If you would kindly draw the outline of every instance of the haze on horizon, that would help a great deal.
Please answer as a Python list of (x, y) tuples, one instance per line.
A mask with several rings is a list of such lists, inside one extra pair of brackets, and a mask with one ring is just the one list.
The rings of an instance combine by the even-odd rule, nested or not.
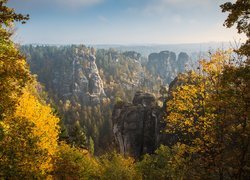
[(170, 44), (191, 43), (232, 41), (241, 39), (246, 37), (238, 35), (235, 28), (228, 29), (223, 27), (223, 23), (227, 16), (227, 14), (221, 12), (220, 5), (229, 0), (42, 0), (9, 0), (9, 6), (15, 8), (17, 12), (30, 15), (30, 20), (24, 25), (17, 24), (17, 34), (14, 39), (17, 42), (23, 44), (37, 43), (42, 44), (136, 44)]

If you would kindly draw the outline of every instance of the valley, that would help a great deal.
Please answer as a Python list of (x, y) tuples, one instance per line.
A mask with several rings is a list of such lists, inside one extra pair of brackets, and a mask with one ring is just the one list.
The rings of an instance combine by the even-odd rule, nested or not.
[(151, 53), (148, 57), (144, 57), (139, 53), (132, 51), (121, 52), (114, 49), (105, 50), (103, 49), (96, 49), (82, 45), (62, 46), (40, 46), (30, 45), (20, 47), (25, 56), (26, 56), (32, 72), (48, 94), (48, 99), (52, 100), (53, 105), (61, 119), (62, 130), (60, 138), (65, 139), (70, 143), (80, 147), (90, 148), (90, 141), (94, 141), (95, 153), (98, 154), (107, 150), (106, 148), (115, 148), (115, 144), (113, 132), (112, 114), (114, 106), (118, 102), (131, 102), (138, 91), (146, 92), (152, 94), (156, 99), (156, 104), (162, 105), (164, 100), (159, 98), (162, 96), (159, 91), (161, 86), (168, 88), (169, 83), (176, 77), (178, 73), (184, 72), (186, 67), (190, 60), (188, 55), (183, 52), (177, 55), (173, 52), (167, 51), (163, 51), (159, 53)]

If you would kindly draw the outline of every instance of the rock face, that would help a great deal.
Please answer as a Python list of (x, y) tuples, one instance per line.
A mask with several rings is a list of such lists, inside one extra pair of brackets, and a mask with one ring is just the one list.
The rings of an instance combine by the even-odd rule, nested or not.
[[(95, 60), (96, 60), (94, 52), (90, 52), (87, 48), (79, 46), (71, 49), (72, 51), (67, 53), (65, 50), (59, 48), (55, 49), (59, 52), (52, 52), (55, 53), (62, 54), (63, 57), (59, 59), (51, 57), (38, 58), (37, 57), (37, 61), (31, 61), (30, 62), (31, 71), (37, 74), (39, 81), (45, 85), (47, 91), (51, 91), (64, 102), (73, 98), (77, 98), (82, 105), (94, 105), (98, 104), (105, 95), (103, 84), (103, 82), (100, 76)], [(45, 70), (50, 73), (43, 73), (44, 69)], [(31, 59), (36, 59), (35, 54)]]
[[(86, 55), (83, 51), (79, 52), (77, 48), (76, 51), (76, 55), (73, 59), (72, 66), (72, 73), (73, 91), (73, 95), (81, 96), (83, 100), (83, 101), (93, 103), (91, 104), (96, 104), (100, 103), (100, 98), (105, 96), (105, 94), (103, 86), (103, 82), (99, 74), (99, 72), (97, 66), (95, 62), (96, 58), (93, 54)], [(85, 68), (83, 65), (81, 64), (85, 64)]]
[(168, 84), (176, 77), (178, 73), (183, 72), (185, 69), (185, 65), (188, 61), (189, 60), (189, 56), (186, 53), (182, 52), (178, 55), (178, 58), (177, 58), (175, 53), (170, 51), (163, 51), (159, 53), (154, 53), (150, 54), (148, 58), (147, 69), (153, 74), (160, 77), (163, 81), (164, 86), (165, 85)]
[(89, 62), (89, 67), (87, 68), (88, 84), (88, 94), (92, 103), (92, 104), (96, 104), (100, 103), (100, 98), (106, 96), (104, 91), (103, 82), (99, 74), (97, 66), (95, 62), (95, 58), (96, 59), (94, 55), (90, 55)]
[(126, 103), (119, 103), (115, 105), (112, 116), (113, 126), (113, 131), (115, 138), (117, 144), (119, 148), (121, 154), (128, 155), (138, 158), (142, 155), (146, 153), (153, 153), (156, 148), (157, 148), (164, 137), (159, 133), (164, 126), (160, 120), (162, 118), (163, 114), (162, 110), (156, 104), (156, 100), (154, 96), (147, 93), (137, 92), (134, 97), (132, 104)]

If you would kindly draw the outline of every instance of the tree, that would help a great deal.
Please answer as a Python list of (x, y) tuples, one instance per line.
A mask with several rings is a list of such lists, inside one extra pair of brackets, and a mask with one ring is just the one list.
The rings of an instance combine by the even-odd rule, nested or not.
[(187, 173), (188, 171), (188, 164), (189, 158), (185, 156), (186, 150), (186, 146), (183, 144), (178, 143), (174, 146), (170, 148), (170, 147), (165, 146), (161, 145), (155, 152), (156, 153), (151, 155), (147, 154), (143, 157), (143, 160), (137, 163), (137, 165), (139, 169), (142, 174), (143, 179), (147, 179), (151, 180), (156, 179), (162, 180), (160, 179), (183, 179)]
[(249, 57), (250, 55), (250, 20), (249, 22), (250, 16), (250, 1), (248, 0), (238, 0), (234, 3), (230, 2), (227, 2), (221, 5), (222, 11), (223, 12), (229, 12), (229, 14), (224, 24), (227, 28), (231, 28), (235, 23), (238, 31), (238, 33), (245, 33), (248, 39), (245, 44), (243, 44), (240, 48), (238, 52)]
[(6, 6), (8, 0), (1, 0), (0, 3), (0, 35), (4, 40), (8, 40), (9, 42), (9, 38), (11, 34), (12, 33), (7, 32), (6, 29), (3, 28), (4, 26), (8, 28), (12, 25), (12, 23), (16, 21), (18, 22), (22, 22), (23, 24), (29, 19), (29, 15), (26, 15), (18, 14), (14, 11), (15, 10)]
[(77, 147), (79, 147), (86, 148), (87, 144), (87, 138), (83, 128), (81, 126), (79, 121), (76, 121), (74, 125), (72, 127), (71, 134), (71, 138), (72, 144), (73, 144)]
[(236, 179), (244, 179), (250, 175), (250, 138), (250, 108), (249, 104), (250, 94), (250, 69), (249, 62), (242, 62), (237, 59), (233, 59), (232, 65), (226, 65), (222, 75), (221, 84), (223, 91), (220, 97), (224, 111), (223, 118), (232, 125), (230, 130), (231, 136), (229, 136), (231, 141), (228, 142), (228, 148), (233, 147), (233, 153), (227, 155), (234, 157), (233, 160), (228, 162), (232, 168), (231, 176)]
[(58, 131), (59, 129), (57, 125), (59, 121), (59, 119), (53, 115), (53, 113), (50, 107), (41, 103), (27, 86), (23, 91), (22, 96), (18, 99), (18, 104), (13, 115), (6, 117), (2, 123), (4, 134), (2, 141), (0, 141), (0, 175), (6, 178), (13, 178), (17, 177), (24, 178), (37, 178), (46, 177), (53, 169), (53, 159), (57, 150)]
[(55, 170), (53, 174), (54, 178), (65, 179), (100, 179), (101, 175), (101, 168), (96, 159), (89, 154), (88, 151), (70, 146), (62, 142), (60, 145), (55, 164)]
[(209, 61), (201, 61), (200, 72), (190, 72), (182, 75), (179, 78), (180, 83), (172, 93), (170, 99), (167, 103), (167, 132), (173, 133), (177, 135), (180, 141), (186, 145), (187, 152), (192, 158), (192, 169), (189, 173), (193, 176), (212, 178), (232, 178), (243, 179), (249, 175), (249, 164), (248, 159), (250, 155), (249, 148), (250, 129), (249, 128), (249, 84), (250, 71), (249, 66), (236, 63), (237, 59), (232, 59), (229, 53), (218, 52), (213, 55)]
[[(17, 98), (21, 93), (21, 88), (30, 80), (30, 76), (28, 68), (24, 58), (16, 48), (9, 38), (11, 34), (5, 28), (10, 28), (11, 24), (15, 21), (21, 21), (25, 22), (28, 18), (28, 16), (24, 16), (20, 14), (16, 14), (13, 9), (6, 6), (7, 0), (1, 0), (0, 3), (0, 95), (1, 93), (0, 100), (0, 122), (8, 114), (13, 112)], [(1, 137), (1, 132), (0, 135)]]
[[(11, 42), (10, 37), (11, 34), (5, 29), (10, 27), (12, 22), (26, 20), (28, 17), (23, 16), (14, 12), (14, 10), (9, 8), (4, 5), (8, 2), (5, 0), (1, 0), (0, 3), (0, 95), (1, 93), (0, 100), (0, 141), (2, 140), (4, 132), (2, 131), (4, 130), (3, 123), (3, 119), (14, 113), (15, 106), (18, 100), (18, 98), (22, 93), (22, 87), (24, 87), (26, 83), (30, 81), (30, 76), (28, 68), (24, 58), (16, 48), (14, 44)], [(0, 151), (1, 154), (1, 148)]]
[(16, 14), (14, 10), (6, 6), (7, 0), (1, 0), (0, 3), (0, 95), (0, 175), (2, 178), (11, 179), (21, 178), (26, 179), (46, 178), (53, 169), (53, 159), (57, 149), (58, 129), (57, 123), (59, 122), (59, 118), (55, 117), (50, 106), (46, 105), (37, 91), (36, 87), (38, 87), (36, 81), (31, 75), (25, 59), (11, 40), (11, 34), (8, 30), (14, 21), (20, 21), (24, 23), (29, 17), (20, 14)]
[(121, 179), (126, 180), (141, 179), (141, 176), (139, 172), (137, 171), (135, 163), (133, 158), (128, 157), (124, 157), (121, 155), (114, 152), (109, 154), (103, 155), (100, 159), (100, 163), (103, 168), (102, 175), (102, 179), (106, 180), (110, 180), (110, 179), (114, 180), (118, 180)]

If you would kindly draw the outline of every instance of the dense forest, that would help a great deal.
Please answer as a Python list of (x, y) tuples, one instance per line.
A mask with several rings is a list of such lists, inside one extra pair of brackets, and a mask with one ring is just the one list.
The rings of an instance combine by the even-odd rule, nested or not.
[(21, 47), (21, 51), (27, 58), (32, 73), (37, 75), (38, 81), (44, 86), (45, 90), (48, 94), (47, 100), (51, 102), (61, 118), (62, 132), (60, 137), (66, 139), (70, 143), (82, 147), (90, 147), (90, 141), (94, 142), (96, 153), (112, 147), (113, 138), (112, 125), (112, 110), (117, 101), (131, 102), (136, 91), (150, 92), (157, 97), (161, 97), (159, 90), (169, 84), (177, 74), (177, 72), (185, 72), (185, 64), (189, 59), (188, 54), (181, 52), (177, 60), (174, 52), (165, 51), (158, 54), (156, 53), (150, 55), (149, 58), (143, 58), (140, 54), (133, 51), (119, 52), (113, 49), (108, 50), (89, 48), (83, 45), (61, 46), (34, 46), (30, 45)]
[(97, 49), (83, 45), (52, 46), (46, 45), (27, 45), (21, 46), (12, 42), (13, 24), (18, 22), (24, 24), (29, 20), (29, 16), (16, 13), (14, 9), (8, 7), (7, 0), (0, 0), (0, 179), (7, 179), (248, 179), (250, 175), (250, 113), (249, 109), (250, 95), (250, 31), (249, 27), (250, 5), (249, 0), (238, 0), (234, 3), (228, 2), (221, 5), (222, 12), (229, 13), (224, 25), (229, 28), (235, 25), (239, 33), (247, 35), (247, 41), (237, 49), (219, 50), (205, 59), (200, 59), (195, 69), (187, 69), (187, 64), (191, 63), (188, 54), (184, 52), (177, 54), (168, 50), (152, 53), (147, 58), (134, 51), (121, 51), (114, 49)]

